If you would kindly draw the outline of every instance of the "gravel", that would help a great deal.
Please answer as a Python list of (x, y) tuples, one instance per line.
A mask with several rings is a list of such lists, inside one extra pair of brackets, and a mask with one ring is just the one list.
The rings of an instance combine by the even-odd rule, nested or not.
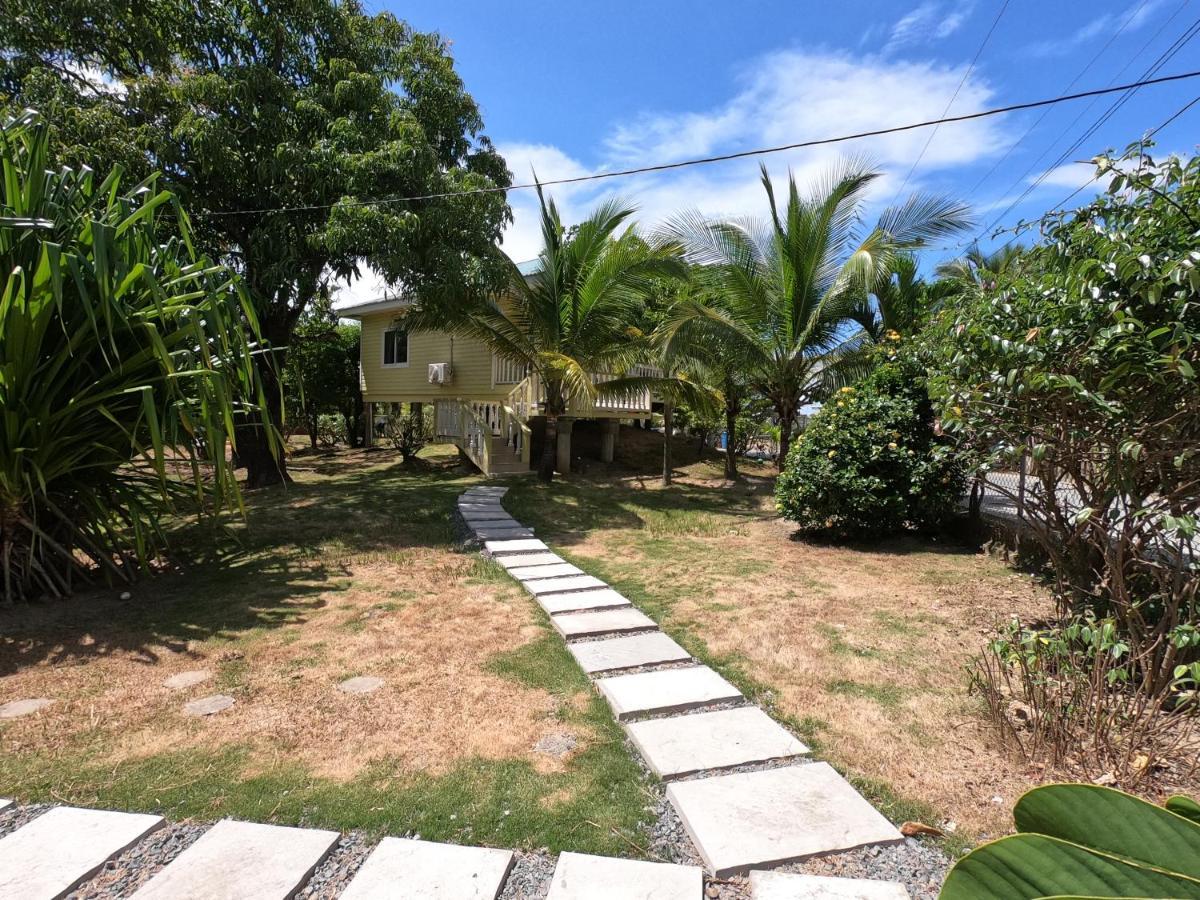
[(809, 874), (851, 878), (869, 878), (903, 882), (914, 900), (936, 900), (941, 884), (952, 861), (936, 846), (914, 838), (906, 838), (903, 842), (888, 846), (870, 846), (782, 867), (784, 871), (804, 872)]
[(110, 860), (93, 877), (67, 896), (70, 900), (111, 900), (128, 896), (197, 840), (212, 826), (207, 823), (185, 823), (168, 824), (156, 830), (114, 859)]
[(29, 822), (52, 807), (47, 804), (32, 804), (27, 806), (13, 805), (0, 813), (0, 837), (4, 836)]
[(537, 851), (515, 851), (514, 856), (514, 864), (509, 874), (498, 900), (542, 900), (548, 893), (555, 865), (555, 859), (545, 848)]
[(364, 863), (374, 846), (374, 841), (361, 832), (351, 832), (342, 836), (326, 859), (319, 865), (304, 887), (295, 896), (304, 900), (332, 900), (342, 892)]

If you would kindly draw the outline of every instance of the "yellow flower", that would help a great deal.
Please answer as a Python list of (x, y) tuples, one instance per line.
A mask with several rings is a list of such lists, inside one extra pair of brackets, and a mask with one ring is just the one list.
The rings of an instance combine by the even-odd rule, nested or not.
[(887, 446), (889, 450), (896, 450), (898, 446), (895, 442), (889, 442)]
[(961, 416), (963, 411), (960, 406), (952, 406), (952, 412), (957, 416)]
[(887, 338), (892, 341), (898, 341), (901, 339), (901, 335), (896, 331), (890, 328), (886, 333)]
[(834, 458), (836, 455), (836, 450), (830, 450), (827, 455), (830, 459)]
[(836, 405), (838, 408), (844, 407), (844, 402), (839, 400)]
[(845, 386), (840, 389), (840, 393), (846, 394), (850, 394), (854, 393), (854, 388), (849, 386)]

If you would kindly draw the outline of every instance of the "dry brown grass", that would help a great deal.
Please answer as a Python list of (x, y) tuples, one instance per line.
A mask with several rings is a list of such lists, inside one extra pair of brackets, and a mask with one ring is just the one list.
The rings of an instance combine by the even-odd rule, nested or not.
[[(329, 509), (329, 497), (297, 490), (293, 498), (251, 515), (267, 529), (294, 526), (293, 544), (271, 546), (251, 569), (288, 559), (286, 579), (230, 575), (216, 582), (198, 566), (135, 586), (132, 602), (115, 601), (108, 592), (79, 597), (64, 605), (12, 611), (0, 644), (0, 702), (27, 697), (52, 697), (56, 703), (38, 715), (5, 723), (0, 734), (4, 752), (52, 755), (87, 752), (92, 760), (113, 766), (174, 750), (249, 748), (249, 770), (269, 770), (280, 761), (303, 763), (314, 776), (348, 780), (383, 759), (399, 773), (441, 774), (466, 758), (527, 760), (542, 772), (560, 770), (566, 762), (531, 750), (540, 737), (564, 729), (556, 713), (562, 698), (491, 672), (489, 661), (542, 635), (531, 602), (512, 584), (488, 571), (476, 557), (424, 539), (420, 525), (391, 529), (382, 551), (355, 545), (352, 536), (321, 534), (313, 518), (344, 514)], [(236, 697), (236, 706), (213, 717), (195, 718), (182, 714), (185, 701), (220, 692)], [(366, 696), (346, 695), (334, 686), (353, 675), (378, 675), (385, 687)], [(162, 686), (171, 674), (200, 668), (213, 671), (211, 680), (182, 691)], [(344, 473), (363, 461), (348, 454), (339, 459)], [(321, 479), (300, 469), (301, 486)], [(180, 621), (162, 622), (174, 604)], [(209, 589), (215, 593), (213, 609), (204, 609)], [(582, 750), (589, 735), (576, 734)]]

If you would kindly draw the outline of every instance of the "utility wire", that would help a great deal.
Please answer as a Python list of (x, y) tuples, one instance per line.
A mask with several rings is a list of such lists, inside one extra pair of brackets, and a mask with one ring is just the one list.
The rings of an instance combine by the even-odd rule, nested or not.
[(260, 208), (247, 210), (203, 211), (202, 215), (223, 216), (261, 214), (328, 209), (338, 206), (370, 206), (496, 193), (601, 180), (677, 169), (818, 146), (828, 145), (915, 130), (936, 125), (976, 120), (1023, 110), (1034, 109), (1066, 102), (1112, 94), (1144, 87), (1184, 81), (1200, 77), (1200, 69), (1186, 72), (1033, 101), (1024, 102), (975, 112), (848, 134), (802, 141), (790, 144), (647, 166), (537, 182), (524, 183), (505, 187), (500, 186), (366, 200), (345, 200), (333, 203)]
[[(977, 182), (967, 192), (968, 197), (975, 195), (980, 188), (1045, 119), (1049, 115), (1051, 108), (1047, 107), (1041, 114), (1018, 139), (1011, 144), (1005, 152)], [(1141, 0), (1139, 6), (1135, 8), (1120, 26), (1063, 90), (1068, 91), (1085, 75), (1124, 31), (1150, 0)], [(1164, 25), (1169, 23), (1191, 0), (1184, 0)], [(1135, 56), (1144, 51), (1145, 45)]]
[[(948, 115), (959, 94), (971, 75), (991, 37), (1009, 5), (1010, 0), (1004, 0), (991, 25), (979, 46), (972, 60), (954, 91), (943, 112), (943, 117)], [(935, 124), (919, 154), (913, 163), (900, 186), (895, 193), (892, 200), (892, 206), (906, 187), (929, 148), (940, 127), (940, 122)], [(1149, 0), (1142, 0), (1143, 6)]]
[[(994, 229), (1018, 206), (1101, 127), (1135, 94), (1139, 86), (1128, 90), (1125, 95), (1114, 102), (1086, 131), (1069, 146), (1035, 179), (987, 226), (974, 239), (979, 240)], [(1152, 77), (1200, 32), (1200, 19), (1196, 19), (1143, 73), (1140, 80)], [(1038, 158), (1014, 183), (1014, 187), (1029, 176), (1045, 155), (1045, 150)], [(1068, 131), (1082, 115), (1082, 113), (1068, 127)]]

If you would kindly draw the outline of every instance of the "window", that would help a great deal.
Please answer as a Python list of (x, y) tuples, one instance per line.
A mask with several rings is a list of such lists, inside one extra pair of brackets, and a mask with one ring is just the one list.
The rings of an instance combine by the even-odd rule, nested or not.
[(383, 366), (408, 366), (408, 334), (405, 328), (399, 327), (391, 327), (383, 333)]

